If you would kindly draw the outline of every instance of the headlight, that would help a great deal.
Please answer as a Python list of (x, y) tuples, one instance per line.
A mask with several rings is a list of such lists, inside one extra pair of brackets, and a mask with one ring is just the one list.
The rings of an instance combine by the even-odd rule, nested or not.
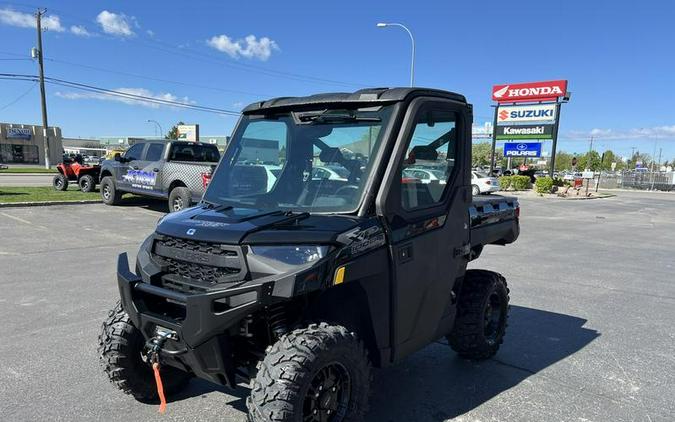
[(251, 246), (251, 252), (256, 255), (290, 265), (301, 265), (315, 261), (325, 256), (328, 250), (328, 246), (310, 245), (289, 245), (287, 246)]

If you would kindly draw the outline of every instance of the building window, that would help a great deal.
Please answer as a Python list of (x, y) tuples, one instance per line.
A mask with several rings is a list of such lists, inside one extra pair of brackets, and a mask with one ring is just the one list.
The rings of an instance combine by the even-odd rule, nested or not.
[(39, 156), (38, 147), (34, 145), (4, 144), (0, 144), (0, 162), (7, 163), (39, 164)]

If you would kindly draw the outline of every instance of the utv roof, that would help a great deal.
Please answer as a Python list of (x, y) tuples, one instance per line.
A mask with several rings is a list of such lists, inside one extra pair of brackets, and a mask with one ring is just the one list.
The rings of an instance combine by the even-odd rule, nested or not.
[(459, 94), (442, 90), (422, 88), (367, 88), (351, 93), (325, 93), (302, 97), (280, 97), (253, 103), (242, 109), (242, 114), (252, 114), (284, 111), (291, 109), (315, 108), (323, 106), (328, 107), (335, 106), (339, 104), (351, 106), (369, 106), (389, 104), (406, 100), (409, 96), (431, 96), (445, 98), (466, 103), (465, 97)]

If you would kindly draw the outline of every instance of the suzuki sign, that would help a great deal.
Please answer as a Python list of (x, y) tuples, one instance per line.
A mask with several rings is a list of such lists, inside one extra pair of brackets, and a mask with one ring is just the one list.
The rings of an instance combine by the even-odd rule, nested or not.
[(506, 106), (500, 106), (497, 112), (497, 124), (529, 122), (540, 122), (553, 123), (555, 119), (556, 104), (544, 104), (542, 105)]
[(537, 101), (556, 101), (558, 97), (565, 96), (567, 89), (567, 80), (550, 81), (510, 84), (506, 84), (494, 85), (492, 91), (492, 96), (493, 100), (501, 103), (508, 102)]
[(539, 157), (541, 156), (542, 143), (504, 143), (504, 156), (509, 157), (524, 157), (528, 158)]

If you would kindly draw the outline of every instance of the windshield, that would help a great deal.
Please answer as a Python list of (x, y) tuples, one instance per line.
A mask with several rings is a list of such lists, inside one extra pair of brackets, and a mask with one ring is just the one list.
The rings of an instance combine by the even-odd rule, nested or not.
[(360, 203), (365, 185), (373, 169), (372, 157), (381, 143), (382, 129), (389, 121), (393, 105), (351, 110), (321, 110), (285, 113), (272, 116), (243, 116), (233, 136), (220, 165), (212, 178), (204, 197), (207, 202), (219, 205), (253, 208), (261, 210), (287, 210), (303, 212), (351, 212), (356, 210)]

